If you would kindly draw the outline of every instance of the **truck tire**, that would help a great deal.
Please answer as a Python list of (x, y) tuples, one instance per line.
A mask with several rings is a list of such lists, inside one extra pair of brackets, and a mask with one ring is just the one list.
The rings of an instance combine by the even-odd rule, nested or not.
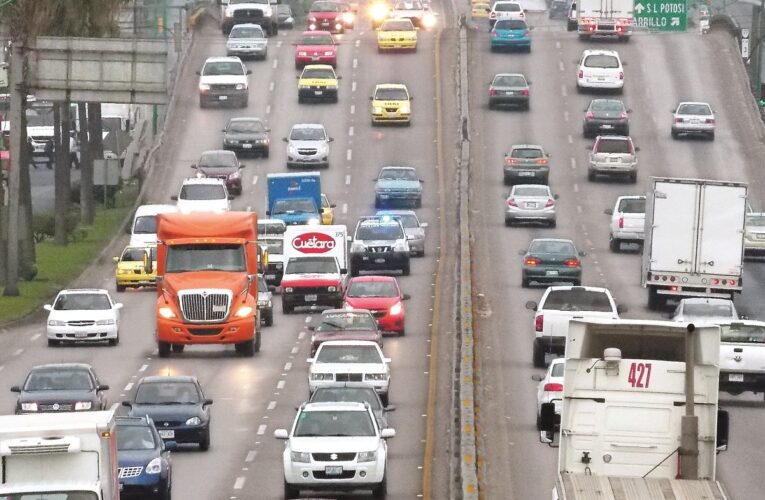
[(621, 244), (620, 240), (612, 237), (609, 240), (609, 250), (615, 253), (619, 253), (621, 248)]
[(255, 350), (254, 345), (254, 341), (246, 341), (239, 343), (235, 344), (235, 352), (243, 357), (253, 357)]
[(171, 345), (167, 342), (163, 342), (159, 341), (158, 344), (158, 354), (160, 358), (166, 358), (170, 356)]
[(185, 346), (184, 344), (172, 344), (171, 348), (173, 353), (183, 353)]
[(533, 366), (536, 368), (545, 368), (545, 352), (543, 348), (539, 344), (535, 339), (533, 346)]
[(522, 282), (521, 284), (522, 288), (529, 288), (530, 284), (530, 280), (527, 278), (522, 278)]
[(635, 184), (637, 181), (637, 172), (631, 172), (629, 176), (629, 182), (633, 184)]

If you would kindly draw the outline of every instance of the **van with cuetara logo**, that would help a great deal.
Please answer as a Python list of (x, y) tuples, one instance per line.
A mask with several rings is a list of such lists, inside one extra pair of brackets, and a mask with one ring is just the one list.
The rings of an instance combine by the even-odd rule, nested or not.
[(328, 225), (326, 226), (287, 226), (284, 236), (284, 272), (281, 283), (283, 313), (288, 314), (301, 307), (315, 310), (320, 307), (342, 308), (344, 290), (348, 264), (347, 228), (343, 225)]

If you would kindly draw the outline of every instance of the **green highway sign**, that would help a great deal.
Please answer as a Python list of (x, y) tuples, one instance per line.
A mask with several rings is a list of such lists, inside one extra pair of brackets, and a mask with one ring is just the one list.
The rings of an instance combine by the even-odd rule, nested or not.
[(635, 27), (647, 29), (651, 31), (685, 31), (687, 27), (687, 0), (636, 0), (634, 6)]

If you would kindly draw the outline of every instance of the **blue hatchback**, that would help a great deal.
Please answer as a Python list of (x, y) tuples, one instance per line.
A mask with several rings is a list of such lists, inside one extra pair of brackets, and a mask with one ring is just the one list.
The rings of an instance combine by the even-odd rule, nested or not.
[(120, 498), (125, 499), (133, 498), (137, 499), (170, 500), (171, 496), (171, 464), (168, 451), (175, 448), (175, 441), (162, 441), (151, 419), (147, 417), (117, 417), (117, 440), (118, 474), (120, 486)]
[(520, 49), (530, 53), (531, 47), (530, 29), (524, 20), (516, 19), (503, 19), (497, 21), (491, 31), (491, 50), (494, 51), (502, 49)]

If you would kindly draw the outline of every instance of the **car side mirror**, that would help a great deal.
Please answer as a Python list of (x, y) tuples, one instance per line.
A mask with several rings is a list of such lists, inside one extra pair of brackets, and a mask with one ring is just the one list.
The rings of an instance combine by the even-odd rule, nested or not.
[[(114, 256), (112, 260), (114, 261), (112, 262), (119, 263), (120, 259), (120, 258), (115, 256), (115, 258)], [(45, 309), (45, 306), (44, 307)]]
[(121, 405), (128, 408), (132, 408), (132, 402), (128, 401), (123, 401), (122, 400)]
[(289, 437), (288, 433), (286, 429), (276, 429), (274, 432), (274, 437), (278, 439), (288, 439)]
[(283, 137), (282, 140), (282, 141), (286, 143), (288, 142), (288, 138), (287, 137)]
[(428, 228), (429, 227), (429, 223), (425, 222), (421, 222), (420, 225), (420, 227), (424, 229), (424, 228)]
[(531, 376), (532, 381), (541, 382), (544, 378), (543, 376), (538, 374), (535, 374)]
[(198, 167), (196, 164), (192, 164), (191, 163), (190, 168), (195, 169), (199, 168)]
[(716, 447), (717, 451), (726, 451), (728, 447), (729, 437), (729, 414), (727, 410), (718, 409), (717, 416), (716, 443)]
[(197, 71), (195, 72), (196, 74), (201, 76), (201, 71)]
[(409, 98), (410, 102), (412, 100), (414, 100), (414, 96), (411, 96), (410, 94)]
[(203, 401), (203, 406), (208, 406), (213, 404), (213, 400), (208, 398)]
[(245, 164), (240, 163), (238, 168), (243, 169), (241, 168), (245, 168), (248, 166)]
[(328, 142), (333, 142), (335, 139), (333, 137), (329, 137), (328, 140)]
[(621, 304), (617, 304), (616, 310), (618, 314), (622, 314), (627, 312), (628, 311), (628, 307), (625, 305)]
[(44, 310), (48, 311), (52, 311), (52, 305), (48, 304), (45, 304), (43, 307)]
[(371, 95), (369, 98), (370, 101), (373, 101), (374, 99), (373, 95), (372, 97)]
[(521, 255), (522, 256), (526, 254), (527, 253), (526, 250), (518, 250), (518, 255)]
[(21, 392), (21, 388), (18, 386), (12, 386), (10, 389), (10, 391), (15, 393), (19, 393)]
[(114, 306), (115, 309), (118, 310), (122, 309), (125, 306), (121, 303), (115, 303)]
[(395, 429), (391, 428), (386, 428), (381, 431), (381, 437), (384, 439), (392, 438), (395, 437), (396, 433)]
[(178, 196), (176, 195), (174, 195), (169, 198), (173, 201), (178, 201)]
[(558, 194), (553, 194), (553, 198), (554, 200), (558, 200), (560, 198)]
[(248, 75), (252, 74), (252, 70), (249, 70), (249, 68), (246, 72), (247, 76)]
[(315, 331), (316, 327), (313, 325), (311, 325), (307, 327), (307, 330), (311, 331)]
[(611, 208), (604, 210), (604, 214), (611, 216), (614, 214), (613, 209), (609, 209)]
[(580, 257), (584, 257), (588, 255), (587, 254), (585, 251), (579, 251), (578, 254)]
[(396, 410), (396, 406), (391, 404), (389, 405), (384, 407), (383, 410), (383, 411), (387, 412), (391, 412)]
[(541, 414), (540, 423), (540, 430), (549, 433), (553, 433), (555, 424), (555, 404), (551, 402), (547, 403), (543, 403), (541, 406), (540, 416)]
[(171, 441), (164, 441), (163, 444), (163, 449), (166, 451), (173, 451), (177, 449), (177, 442), (175, 441), (169, 440)]
[(634, 149), (636, 152), (640, 151), (640, 147), (637, 147), (637, 145)]
[(228, 194), (228, 200), (234, 200), (235, 198), (233, 194)]
[(99, 391), (104, 391), (109, 390), (109, 385), (101, 384), (97, 386), (96, 390)]
[(536, 311), (538, 307), (536, 302), (534, 301), (527, 301), (525, 304), (525, 308), (534, 311)]
[(314, 363), (315, 359), (316, 358), (308, 358), (307, 357), (306, 362), (310, 364), (310, 363)]

